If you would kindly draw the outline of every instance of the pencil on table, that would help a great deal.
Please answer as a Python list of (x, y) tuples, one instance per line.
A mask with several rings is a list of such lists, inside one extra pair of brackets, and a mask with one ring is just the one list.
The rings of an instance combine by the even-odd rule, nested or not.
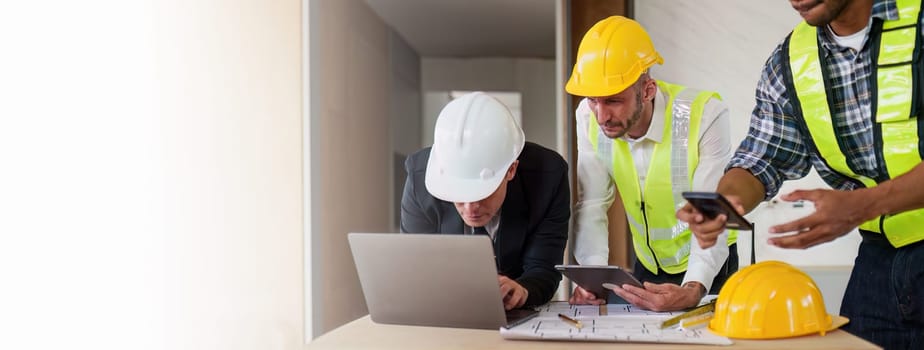
[(575, 319), (563, 314), (559, 313), (558, 315), (560, 319), (570, 324), (576, 328), (580, 329), (584, 326), (583, 325), (579, 320)]

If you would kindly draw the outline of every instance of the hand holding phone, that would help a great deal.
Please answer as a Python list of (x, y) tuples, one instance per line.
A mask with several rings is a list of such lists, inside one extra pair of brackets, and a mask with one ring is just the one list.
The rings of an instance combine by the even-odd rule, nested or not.
[(695, 208), (706, 217), (711, 220), (722, 214), (726, 215), (726, 228), (732, 229), (749, 230), (753, 230), (753, 225), (742, 216), (737, 211), (725, 197), (718, 193), (714, 192), (683, 192), (682, 196)]

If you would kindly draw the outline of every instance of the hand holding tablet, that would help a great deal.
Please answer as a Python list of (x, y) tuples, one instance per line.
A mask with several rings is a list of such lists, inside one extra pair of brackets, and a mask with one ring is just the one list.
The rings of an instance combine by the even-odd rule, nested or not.
[(598, 297), (605, 298), (609, 290), (603, 284), (612, 284), (621, 286), (625, 284), (633, 285), (640, 288), (644, 288), (642, 284), (628, 271), (617, 266), (581, 265), (556, 265), (556, 269), (561, 272), (575, 283), (584, 289), (594, 294)]

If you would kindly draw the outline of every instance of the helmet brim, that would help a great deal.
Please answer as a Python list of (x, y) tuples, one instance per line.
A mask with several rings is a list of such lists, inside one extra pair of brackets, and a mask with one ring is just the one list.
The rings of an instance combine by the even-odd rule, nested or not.
[[(833, 331), (849, 323), (849, 319), (846, 317), (838, 315), (829, 315), (831, 321), (824, 331), (816, 331), (800, 333), (777, 337), (769, 337), (758, 335), (751, 336), (731, 335), (726, 335), (730, 338), (747, 339), (776, 339), (794, 337), (815, 334), (820, 334), (824, 335), (825, 333)], [(725, 333), (720, 329), (713, 328), (711, 321), (707, 328), (712, 332), (716, 334), (722, 335)]]
[(425, 185), (429, 193), (436, 198), (444, 201), (456, 203), (467, 203), (480, 201), (486, 198), (495, 192), (506, 175), (509, 165), (490, 177), (482, 179), (461, 178), (442, 173), (435, 164), (440, 164), (438, 156), (432, 151), (428, 160), (425, 177)]

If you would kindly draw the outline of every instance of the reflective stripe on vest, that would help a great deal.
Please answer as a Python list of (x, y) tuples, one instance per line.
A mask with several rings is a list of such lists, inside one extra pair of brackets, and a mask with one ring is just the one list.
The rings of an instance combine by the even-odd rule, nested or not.
[[(919, 146), (917, 117), (911, 115), (913, 90), (912, 67), (914, 44), (918, 35), (920, 1), (898, 0), (899, 20), (884, 21), (877, 61), (876, 92), (873, 96), (876, 122), (881, 129), (882, 153), (890, 179), (905, 173), (921, 162)], [(817, 35), (818, 29), (802, 22), (792, 32), (789, 43), (790, 69), (796, 94), (807, 128), (821, 156), (832, 170), (856, 180), (868, 187), (877, 186), (876, 180), (855, 173), (848, 164), (844, 153), (840, 148), (835, 132), (824, 84), (824, 75), (819, 58)], [(924, 208), (873, 219), (860, 225), (860, 229), (883, 233), (893, 246), (900, 247), (924, 239)]]
[[(680, 86), (658, 81), (659, 89), (668, 93), (664, 115), (665, 125), (662, 137), (665, 141), (655, 145), (650, 161), (643, 193), (639, 185), (637, 171), (627, 142), (622, 139), (611, 140), (602, 134), (593, 111), (588, 126), (588, 137), (598, 156), (606, 159), (606, 153), (598, 147), (601, 139), (611, 143), (612, 178), (618, 189), (625, 208), (637, 259), (647, 269), (657, 275), (659, 266), (666, 273), (676, 274), (686, 270), (690, 250), (691, 234), (686, 223), (676, 220), (676, 212), (685, 202), (680, 193), (691, 189), (692, 177), (699, 160), (699, 132), (704, 106), (710, 98), (720, 98), (715, 92), (699, 92)], [(738, 233), (732, 231), (728, 240), (729, 245), (735, 242)], [(645, 196), (643, 203), (642, 192)]]

